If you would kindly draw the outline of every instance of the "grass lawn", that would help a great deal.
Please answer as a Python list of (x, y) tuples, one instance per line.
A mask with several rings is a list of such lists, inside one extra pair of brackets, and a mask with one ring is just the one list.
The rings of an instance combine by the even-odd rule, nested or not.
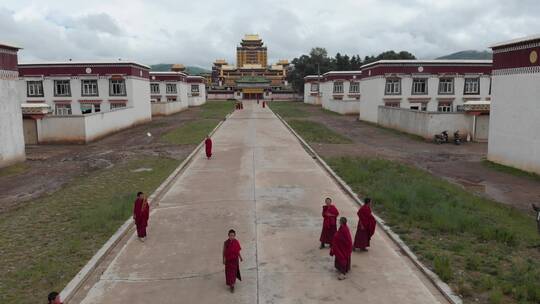
[(510, 174), (515, 176), (522, 177), (526, 177), (535, 180), (540, 181), (540, 175), (530, 172), (528, 172), (515, 168), (492, 162), (488, 160), (484, 160), (483, 159), (482, 164), (487, 167), (495, 170), (501, 172)]
[(19, 163), (17, 164), (2, 168), (0, 168), (0, 177), (6, 177), (16, 175), (23, 173), (27, 171), (29, 167), (27, 164), (23, 163)]
[(283, 101), (275, 101), (270, 103), (269, 104), (270, 108), (276, 113), (280, 115), (283, 119), (307, 117), (311, 115), (303, 109), (310, 106), (301, 102)]
[(421, 170), (388, 160), (360, 158), (343, 157), (327, 159), (328, 164), (359, 194), (372, 197), (375, 203), (374, 209), (404, 240), (416, 254), (459, 294), (463, 296), (465, 303), (540, 303), (540, 250), (531, 246), (540, 244), (540, 238), (537, 233), (534, 218), (514, 209), (469, 193), (461, 188)]
[(288, 122), (291, 127), (304, 139), (309, 142), (318, 143), (341, 144), (352, 143), (352, 140), (330, 129), (323, 124), (317, 122), (306, 120), (289, 120)]
[(199, 144), (215, 127), (219, 122), (225, 118), (225, 116), (233, 110), (235, 102), (231, 101), (209, 101), (201, 106), (199, 116), (202, 119), (189, 122), (171, 131), (164, 134), (161, 138), (165, 141), (172, 144)]
[(200, 117), (206, 119), (216, 119), (221, 120), (229, 113), (234, 109), (235, 101), (208, 101), (203, 105), (199, 108), (203, 111), (200, 113)]
[(189, 122), (185, 124), (180, 127), (166, 133), (162, 135), (162, 139), (167, 142), (173, 144), (199, 144), (215, 127), (219, 122), (219, 120), (213, 119), (205, 119), (203, 120), (197, 120)]
[[(62, 289), (106, 241), (131, 215), (135, 193), (140, 190), (149, 193), (155, 190), (166, 177), (179, 165), (180, 161), (161, 157), (148, 157), (92, 173), (87, 176), (76, 178), (54, 194), (34, 200), (13, 211), (0, 215), (0, 254), (1, 258), (0, 269), (0, 303), (43, 303), (48, 292)], [(151, 171), (132, 172), (139, 168), (151, 168)]]

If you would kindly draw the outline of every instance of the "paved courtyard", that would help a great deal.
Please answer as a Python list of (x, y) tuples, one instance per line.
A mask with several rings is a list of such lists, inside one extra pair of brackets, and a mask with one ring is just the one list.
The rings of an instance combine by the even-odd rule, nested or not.
[[(376, 232), (370, 251), (366, 253), (353, 253), (352, 270), (347, 280), (338, 282), (328, 250), (317, 249), (321, 223), (321, 206), (326, 195), (332, 197), (341, 213), (349, 219), (352, 232), (357, 228), (356, 204), (342, 192), (330, 177), (303, 149), (296, 139), (270, 111), (248, 101), (244, 110), (235, 112), (214, 135), (214, 158), (206, 161), (203, 150), (174, 183), (151, 214), (147, 242), (141, 243), (133, 236), (116, 254), (111, 263), (88, 293), (82, 303), (395, 303), (446, 303), (443, 298), (381, 231)], [(235, 229), (243, 248), (244, 261), (241, 265), (243, 281), (238, 283), (235, 294), (230, 294), (225, 285), (221, 249), (230, 228)]]

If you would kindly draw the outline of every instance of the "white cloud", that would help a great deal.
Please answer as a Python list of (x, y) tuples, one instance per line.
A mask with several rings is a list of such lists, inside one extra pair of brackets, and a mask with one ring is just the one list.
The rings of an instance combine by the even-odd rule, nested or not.
[(54, 1), (5, 0), (0, 5), (0, 41), (19, 45), (24, 48), (20, 56), (22, 61), (44, 60), (129, 58), (148, 64), (172, 62), (209, 67), (216, 58), (223, 58), (235, 63), (235, 48), (245, 33), (259, 33), (268, 47), (270, 62), (282, 58), (291, 59), (309, 51), (314, 46), (325, 47), (332, 56), (337, 52), (364, 56), (375, 54), (385, 50), (408, 50), (423, 59), (466, 49), (485, 49), (492, 43), (534, 33), (540, 26), (540, 19), (534, 15), (540, 10), (540, 1), (532, 0), (513, 1), (497, 0), (407, 0), (400, 1), (380, 0), (345, 0), (328, 2), (324, 0), (296, 1), (274, 0), (185, 1), (163, 0), (148, 1), (96, 0), (86, 6), (77, 1), (58, 0)]

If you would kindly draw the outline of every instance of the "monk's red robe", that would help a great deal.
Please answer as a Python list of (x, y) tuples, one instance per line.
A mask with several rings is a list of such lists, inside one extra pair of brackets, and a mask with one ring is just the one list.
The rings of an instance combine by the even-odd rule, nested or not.
[(264, 100), (262, 103), (262, 107), (265, 108), (266, 107), (266, 103)]
[(328, 206), (324, 205), (322, 212), (323, 219), (324, 217), (322, 230), (320, 238), (320, 242), (326, 244), (330, 244), (336, 232), (337, 228), (336, 222), (339, 212), (335, 206), (333, 205)]
[(224, 243), (223, 255), (225, 262), (225, 268), (226, 284), (229, 286), (233, 286), (235, 283), (237, 278), (241, 281), (241, 277), (239, 265), (239, 258), (241, 247), (239, 241), (235, 239), (231, 240), (232, 239), (227, 239)]
[(375, 231), (376, 225), (376, 221), (372, 213), (371, 209), (368, 205), (364, 205), (358, 210), (357, 214), (359, 218), (359, 221), (355, 237), (354, 248), (359, 248), (364, 249), (370, 246), (370, 240), (373, 235)]
[(345, 274), (350, 270), (351, 266), (352, 240), (351, 234), (347, 225), (343, 224), (336, 233), (333, 238), (330, 251), (330, 255), (335, 257), (335, 266), (341, 273)]
[(212, 155), (212, 140), (209, 138), (208, 137), (205, 141), (205, 150), (207, 158), (210, 158)]
[(140, 238), (146, 237), (146, 228), (148, 223), (149, 215), (149, 206), (148, 204), (144, 204), (144, 199), (140, 198), (137, 198), (134, 204), (133, 214), (135, 219), (135, 223), (137, 228), (137, 233)]

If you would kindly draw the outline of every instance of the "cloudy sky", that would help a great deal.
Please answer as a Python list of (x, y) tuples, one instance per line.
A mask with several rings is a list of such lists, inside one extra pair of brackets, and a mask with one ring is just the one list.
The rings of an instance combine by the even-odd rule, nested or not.
[(483, 50), (492, 43), (540, 32), (540, 0), (504, 0), (311, 0), (307, 1), (293, 0), (200, 0), (196, 1), (174, 0), (96, 0), (88, 1), (60, 0), (0, 0), (0, 42), (15, 44), (25, 49), (20, 54), (20, 61), (25, 62), (45, 60), (79, 60), (120, 58), (136, 60), (146, 64), (173, 63), (209, 67), (215, 58), (224, 58), (235, 63), (235, 47), (245, 33), (259, 33), (268, 47), (270, 62), (282, 58), (291, 59), (309, 51), (314, 46), (325, 47), (331, 55), (337, 52), (349, 54), (371, 55), (389, 49), (410, 51), (420, 58), (432, 58), (457, 51), (471, 49)]

